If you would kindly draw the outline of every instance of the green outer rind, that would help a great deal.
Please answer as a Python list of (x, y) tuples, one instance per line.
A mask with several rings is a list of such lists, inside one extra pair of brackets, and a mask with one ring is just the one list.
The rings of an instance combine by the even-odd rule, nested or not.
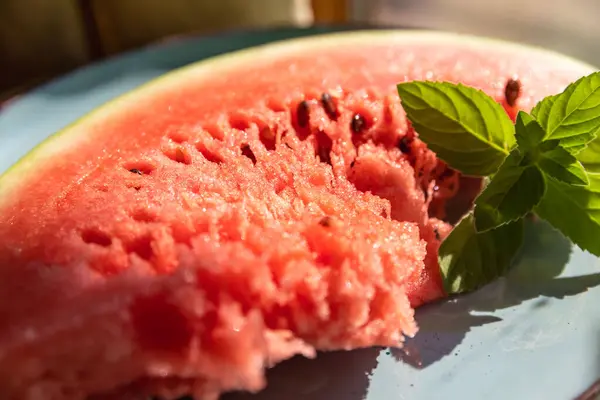
[(315, 50), (331, 47), (385, 44), (397, 42), (404, 44), (451, 44), (456, 47), (505, 50), (517, 53), (525, 53), (533, 60), (536, 56), (556, 57), (555, 67), (594, 72), (597, 68), (561, 54), (543, 49), (494, 39), (454, 33), (414, 30), (367, 30), (362, 31), (323, 34), (293, 39), (289, 39), (228, 53), (197, 62), (170, 72), (110, 101), (90, 112), (54, 134), (38, 145), (0, 176), (0, 208), (6, 202), (7, 194), (16, 191), (19, 185), (26, 183), (27, 172), (35, 165), (37, 168), (44, 159), (50, 159), (60, 152), (76, 146), (89, 138), (84, 135), (77, 135), (81, 129), (85, 130), (86, 125), (103, 120), (111, 115), (114, 110), (120, 114), (128, 103), (136, 104), (145, 98), (152, 98), (153, 94), (157, 94), (186, 79), (210, 79), (211, 72), (222, 74), (241, 65), (250, 57), (254, 61), (283, 57), (287, 54), (298, 54), (299, 50)]

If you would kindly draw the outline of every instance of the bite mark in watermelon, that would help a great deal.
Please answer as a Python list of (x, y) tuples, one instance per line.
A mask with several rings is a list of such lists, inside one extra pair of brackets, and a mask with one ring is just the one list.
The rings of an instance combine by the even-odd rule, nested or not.
[[(368, 346), (400, 346), (403, 338), (417, 333), (413, 308), (444, 296), (437, 265), (437, 248), (452, 226), (443, 220), (448, 202), (467, 203), (478, 186), (450, 170), (430, 152), (406, 122), (394, 85), (408, 79), (445, 80), (478, 87), (503, 102), (506, 79), (516, 73), (523, 86), (518, 106), (525, 109), (589, 71), (589, 67), (552, 53), (493, 41), (439, 33), (379, 32), (349, 33), (297, 40), (220, 57), (176, 72), (107, 105), (51, 138), (3, 176), (0, 181), (0, 332), (0, 392), (8, 399), (82, 399), (91, 394), (116, 396), (133, 390), (169, 395), (191, 392), (204, 399), (234, 389), (257, 391), (264, 386), (264, 369), (298, 353), (312, 358), (317, 350), (349, 349)], [(504, 104), (510, 114), (517, 105)]]

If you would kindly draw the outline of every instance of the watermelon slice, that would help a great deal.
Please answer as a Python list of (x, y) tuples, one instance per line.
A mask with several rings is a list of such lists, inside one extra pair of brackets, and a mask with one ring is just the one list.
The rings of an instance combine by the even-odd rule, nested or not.
[[(264, 369), (298, 353), (312, 358), (317, 350), (349, 349), (371, 346), (401, 346), (402, 338), (417, 333), (412, 308), (444, 296), (437, 264), (437, 246), (451, 228), (450, 210), (458, 203), (465, 207), (478, 189), (477, 182), (460, 176), (436, 159), (406, 122), (394, 85), (409, 79), (448, 80), (478, 87), (502, 101), (510, 114), (564, 88), (570, 82), (590, 71), (591, 67), (545, 51), (483, 39), (441, 33), (380, 31), (326, 35), (284, 42), (222, 56), (179, 70), (109, 103), (46, 141), (0, 178), (0, 392), (6, 400), (114, 398), (142, 393), (171, 396), (190, 393), (207, 400), (229, 390), (257, 391), (264, 387)], [(515, 76), (522, 85), (521, 97), (505, 99), (505, 84)]]

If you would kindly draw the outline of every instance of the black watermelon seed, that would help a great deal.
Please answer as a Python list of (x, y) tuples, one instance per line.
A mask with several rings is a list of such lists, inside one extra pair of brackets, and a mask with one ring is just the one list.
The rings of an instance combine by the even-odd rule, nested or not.
[(441, 236), (437, 228), (434, 228), (434, 231), (436, 240), (440, 241), (441, 240)]
[(332, 97), (329, 93), (323, 93), (321, 97), (321, 102), (323, 107), (329, 118), (333, 120), (337, 120), (338, 114), (337, 110), (336, 105)]
[(350, 167), (353, 168), (355, 166), (356, 160), (357, 159), (353, 160), (350, 164)]
[(140, 170), (136, 168), (133, 168), (129, 170), (129, 172), (140, 175), (143, 175), (143, 172)]
[(242, 146), (241, 150), (242, 154), (243, 155), (251, 160), (253, 164), (256, 164), (256, 158), (252, 150), (248, 144), (247, 144), (243, 146)]
[(330, 227), (332, 222), (331, 217), (327, 216), (324, 216), (319, 222), (320, 225), (324, 227)]
[(317, 154), (319, 158), (320, 162), (322, 162), (331, 165), (330, 150), (326, 148), (322, 147), (319, 147)]
[(520, 95), (521, 89), (521, 84), (519, 80), (513, 79), (509, 79), (506, 84), (505, 89), (505, 99), (507, 104), (512, 107), (516, 104), (516, 101)]
[(302, 128), (307, 127), (309, 123), (309, 106), (308, 102), (304, 100), (299, 103), (297, 107), (297, 121), (298, 125)]
[(406, 154), (410, 153), (410, 147), (409, 147), (411, 140), (405, 135), (400, 139), (398, 143), (398, 147), (402, 153)]
[(366, 123), (366, 122), (363, 116), (358, 113), (356, 113), (352, 118), (351, 124), (351, 128), (354, 133), (360, 133), (364, 130)]

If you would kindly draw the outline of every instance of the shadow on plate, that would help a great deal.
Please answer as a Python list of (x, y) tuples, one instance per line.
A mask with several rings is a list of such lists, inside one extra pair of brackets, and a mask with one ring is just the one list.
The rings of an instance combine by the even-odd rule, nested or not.
[(337, 352), (319, 353), (317, 360), (309, 360), (301, 357), (297, 357), (281, 364), (269, 371), (267, 375), (268, 385), (266, 389), (258, 394), (234, 393), (222, 396), (221, 400), (329, 400), (333, 399), (356, 400), (361, 400), (365, 397), (369, 383), (369, 373), (377, 366), (377, 358), (382, 348), (369, 348), (346, 352)]
[(532, 307), (539, 308), (546, 306), (551, 298), (560, 299), (582, 293), (595, 286), (600, 285), (600, 273), (569, 277), (560, 277), (570, 258), (573, 244), (544, 220), (526, 222), (523, 248), (516, 259), (513, 267), (507, 276), (492, 283), (479, 291), (419, 308), (416, 316), (420, 329), (416, 337), (408, 340), (404, 348), (392, 350), (392, 354), (398, 359), (417, 368), (424, 368), (453, 353), (469, 331), (475, 327), (502, 320), (497, 315), (478, 315), (482, 313), (491, 313), (495, 311), (516, 306), (525, 301), (540, 298)]

